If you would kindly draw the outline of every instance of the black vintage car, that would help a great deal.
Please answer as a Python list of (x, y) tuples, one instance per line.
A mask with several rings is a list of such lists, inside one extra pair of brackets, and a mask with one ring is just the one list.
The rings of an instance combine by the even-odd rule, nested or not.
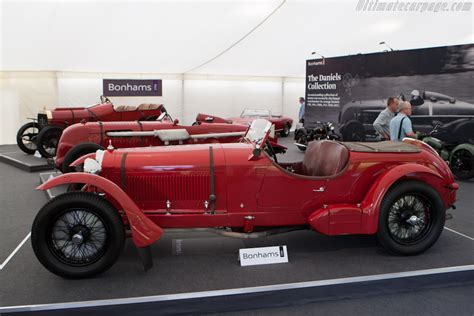
[[(474, 104), (461, 101), (449, 96), (435, 92), (425, 91), (421, 93), (417, 90), (413, 90), (410, 96), (406, 97), (402, 94), (398, 97), (402, 100), (410, 101), (413, 108), (413, 112), (411, 118), (414, 130), (422, 133), (426, 133), (430, 131), (436, 123), (448, 124), (449, 128), (449, 133), (444, 132), (442, 135), (434, 135), (444, 141), (451, 141), (455, 140), (459, 143), (469, 143), (474, 144)], [(363, 141), (376, 138), (376, 133), (372, 125), (378, 115), (386, 106), (386, 100), (381, 99), (379, 100), (367, 100), (353, 101), (348, 103), (343, 106), (339, 115), (339, 127), (344, 140), (347, 141)]]

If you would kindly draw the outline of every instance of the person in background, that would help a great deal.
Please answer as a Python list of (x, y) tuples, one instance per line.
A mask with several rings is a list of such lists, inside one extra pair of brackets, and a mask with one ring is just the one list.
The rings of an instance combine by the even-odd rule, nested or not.
[(302, 97), (300, 97), (299, 100), (300, 105), (299, 112), (299, 123), (303, 124), (304, 125), (305, 107), (305, 99)]
[(417, 138), (412, 128), (412, 124), (410, 118), (412, 111), (412, 107), (409, 101), (402, 101), (399, 106), (399, 113), (391, 120), (390, 125), (390, 137), (391, 141), (402, 141), (404, 137), (408, 137)]
[(381, 111), (376, 119), (373, 124), (374, 129), (379, 135), (382, 140), (390, 140), (390, 123), (392, 119), (395, 115), (399, 105), (399, 99), (395, 97), (390, 97), (387, 101), (387, 107)]

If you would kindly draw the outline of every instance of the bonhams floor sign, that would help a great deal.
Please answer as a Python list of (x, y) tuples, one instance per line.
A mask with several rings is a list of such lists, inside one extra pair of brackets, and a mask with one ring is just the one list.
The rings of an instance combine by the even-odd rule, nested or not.
[(125, 79), (103, 79), (103, 95), (108, 96), (162, 96), (162, 79), (150, 80), (139, 80), (135, 79), (131, 80)]
[(239, 249), (239, 257), (241, 266), (260, 265), (265, 264), (284, 263), (288, 262), (288, 255), (286, 246), (274, 246), (270, 247), (251, 248)]

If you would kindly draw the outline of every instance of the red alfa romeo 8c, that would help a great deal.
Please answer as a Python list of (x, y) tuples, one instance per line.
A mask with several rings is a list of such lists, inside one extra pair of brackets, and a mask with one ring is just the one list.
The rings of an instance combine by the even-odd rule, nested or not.
[(376, 235), (382, 246), (390, 253), (406, 255), (418, 254), (428, 249), (436, 242), (443, 230), (446, 212), (454, 204), (458, 187), (448, 166), (428, 145), (417, 141), (366, 143), (341, 143), (328, 140), (310, 142), (302, 161), (291, 163), (279, 163), (268, 139), (272, 123), (263, 119), (256, 119), (252, 124), (241, 142), (185, 145), (139, 148), (98, 150), (93, 157), (85, 159), (83, 172), (65, 174), (47, 181), (37, 189), (46, 190), (59, 185), (75, 183), (85, 184), (81, 191), (68, 192), (57, 196), (41, 208), (34, 221), (31, 238), (34, 252), (40, 262), (51, 272), (66, 278), (85, 278), (104, 272), (118, 260), (126, 237), (130, 236), (137, 248), (146, 270), (153, 266), (150, 245), (159, 240), (166, 229), (181, 228), (205, 228), (226, 236), (243, 238), (256, 237), (298, 229), (309, 229), (325, 235), (369, 234)]

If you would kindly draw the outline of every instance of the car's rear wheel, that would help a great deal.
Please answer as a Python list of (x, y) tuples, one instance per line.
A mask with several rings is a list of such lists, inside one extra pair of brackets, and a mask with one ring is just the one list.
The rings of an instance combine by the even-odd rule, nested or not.
[(58, 143), (62, 133), (63, 129), (59, 127), (55, 126), (47, 126), (41, 130), (38, 136), (37, 141), (37, 148), (42, 157), (47, 158), (51, 158), (55, 156)]
[(65, 156), (61, 168), (63, 173), (78, 171), (82, 171), (82, 167), (76, 168), (78, 167), (72, 167), (69, 165), (79, 158), (87, 154), (96, 152), (98, 150), (103, 149), (103, 147), (95, 143), (88, 142), (86, 143), (82, 143), (75, 146), (69, 150)]
[(284, 127), (282, 131), (280, 131), (280, 136), (283, 137), (288, 137), (290, 133), (291, 126), (287, 123), (284, 126)]
[(353, 120), (346, 123), (343, 128), (342, 131), (343, 140), (346, 141), (365, 141), (365, 131), (363, 125), (359, 121)]
[(395, 254), (412, 255), (420, 253), (430, 248), (436, 241), (439, 237), (443, 229), (445, 221), (445, 210), (443, 202), (437, 192), (431, 187), (424, 183), (416, 181), (406, 181), (397, 184), (389, 190), (383, 199), (380, 207), (379, 218), (379, 226), (377, 234), (378, 239), (382, 246), (390, 252)]
[(20, 127), (20, 129), (18, 130), (16, 139), (18, 147), (24, 152), (31, 155), (34, 154), (37, 149), (36, 141), (40, 131), (40, 127), (38, 123), (34, 122), (29, 122)]
[(70, 192), (61, 195), (51, 200), (40, 210), (33, 223), (31, 234), (32, 247), (36, 256), (43, 266), (53, 273), (65, 278), (84, 278), (99, 274), (110, 268), (117, 260), (123, 248), (125, 237), (122, 221), (117, 211), (104, 199), (96, 194), (84, 192)]
[(464, 180), (470, 179), (474, 177), (474, 157), (470, 151), (466, 149), (458, 149), (451, 155), (450, 162), (450, 166), (453, 173), (457, 178)]

